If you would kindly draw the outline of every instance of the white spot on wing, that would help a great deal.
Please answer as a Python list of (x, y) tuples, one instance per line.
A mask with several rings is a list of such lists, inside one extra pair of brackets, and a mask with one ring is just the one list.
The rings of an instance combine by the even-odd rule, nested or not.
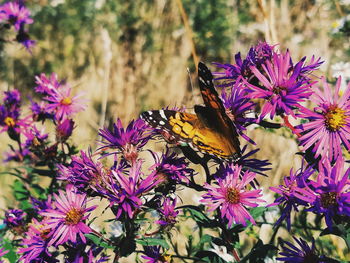
[(167, 118), (165, 114), (164, 110), (160, 110), (159, 112), (160, 116), (164, 119), (168, 119)]
[(165, 122), (161, 120), (162, 121), (159, 121), (160, 126), (161, 125), (165, 125)]

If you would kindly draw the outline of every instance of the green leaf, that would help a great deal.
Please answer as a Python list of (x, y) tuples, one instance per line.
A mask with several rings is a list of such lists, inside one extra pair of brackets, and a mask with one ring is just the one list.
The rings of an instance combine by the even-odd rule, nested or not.
[(140, 244), (144, 246), (161, 246), (166, 249), (169, 249), (169, 246), (166, 240), (162, 239), (152, 238), (142, 238), (144, 239), (139, 239), (135, 241), (139, 244)]
[(85, 238), (86, 237), (90, 240), (92, 241), (97, 245), (104, 248), (108, 248), (112, 249), (115, 247), (111, 245), (110, 245), (100, 237), (97, 236), (93, 234), (85, 234)]

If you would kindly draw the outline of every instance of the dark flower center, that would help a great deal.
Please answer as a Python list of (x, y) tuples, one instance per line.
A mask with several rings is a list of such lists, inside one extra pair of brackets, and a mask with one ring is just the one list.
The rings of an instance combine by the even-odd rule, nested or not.
[(72, 104), (72, 99), (70, 97), (66, 97), (64, 98), (59, 102), (63, 105), (68, 106)]
[(236, 204), (240, 202), (240, 193), (238, 189), (229, 187), (230, 188), (227, 188), (226, 196), (225, 197), (226, 201), (232, 204)]
[(10, 117), (6, 117), (4, 120), (5, 125), (9, 127), (14, 127), (15, 125), (15, 120), (14, 119)]
[(324, 208), (328, 208), (337, 204), (337, 192), (326, 192), (328, 193), (321, 194), (321, 203)]
[(133, 163), (137, 159), (138, 155), (137, 148), (136, 146), (130, 143), (127, 143), (123, 149), (123, 155), (125, 159)]
[(327, 127), (330, 131), (336, 131), (338, 130), (346, 124), (346, 117), (345, 110), (341, 109), (336, 106), (331, 106), (325, 114), (325, 123)]
[(281, 95), (279, 94), (283, 91), (285, 91), (288, 90), (284, 87), (280, 86), (274, 86), (272, 92), (277, 95)]
[(66, 213), (65, 222), (68, 225), (74, 225), (78, 224), (81, 220), (83, 216), (82, 212), (76, 208), (72, 208), (69, 212)]

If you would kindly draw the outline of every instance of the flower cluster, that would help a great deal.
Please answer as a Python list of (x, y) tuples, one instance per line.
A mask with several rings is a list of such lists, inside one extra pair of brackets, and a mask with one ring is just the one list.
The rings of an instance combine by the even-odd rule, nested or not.
[[(31, 53), (31, 48), (35, 45), (35, 41), (30, 39), (28, 32), (25, 28), (25, 25), (33, 23), (33, 19), (30, 16), (30, 11), (24, 6), (23, 1), (16, 1), (12, 2), (3, 3), (0, 7), (0, 23), (5, 25), (1, 28), (5, 28), (13, 26), (15, 30), (16, 34), (16, 41), (21, 44)], [(0, 33), (4, 33), (1, 30)]]
[[(350, 168), (347, 168), (343, 150), (350, 150), (350, 106), (349, 102), (350, 85), (341, 91), (341, 77), (335, 83), (335, 89), (322, 77), (321, 88), (314, 72), (322, 62), (314, 57), (306, 64), (306, 57), (293, 64), (290, 51), (280, 52), (275, 46), (261, 42), (251, 48), (245, 57), (238, 53), (234, 65), (215, 63), (225, 72), (215, 72), (216, 80), (223, 89), (218, 91), (201, 87), (206, 107), (196, 106), (196, 115), (174, 108), (148, 112), (145, 120), (138, 118), (126, 124), (119, 119), (109, 127), (100, 128), (97, 148), (77, 151), (70, 139), (76, 126), (74, 116), (85, 108), (83, 94), (73, 96), (71, 87), (54, 73), (36, 75), (34, 91), (41, 96), (40, 102), (30, 98), (30, 114), (25, 116), (20, 92), (16, 90), (5, 91), (0, 109), (0, 132), (7, 134), (17, 147), (13, 146), (7, 160), (21, 163), (9, 173), (17, 177), (13, 188), (18, 201), (16, 208), (7, 210), (4, 215), (4, 232), (10, 231), (16, 238), (11, 249), (19, 254), (18, 262), (99, 262), (116, 261), (135, 252), (146, 262), (171, 262), (176, 257), (195, 262), (240, 261), (239, 232), (246, 230), (251, 234), (266, 222), (264, 212), (279, 206), (279, 218), (273, 223), (291, 232), (300, 212), (316, 214), (317, 224), (328, 226), (323, 234), (333, 232), (346, 238), (350, 216)], [(299, 169), (291, 169), (281, 184), (263, 190), (275, 193), (277, 199), (271, 204), (265, 204), (259, 176), (267, 174), (273, 164), (257, 157), (258, 149), (248, 126), (253, 129), (258, 126), (271, 129), (289, 128), (299, 143), (303, 166)], [(328, 262), (328, 258), (318, 252), (315, 240), (294, 239), (298, 246), (286, 241), (281, 241), (281, 251), (276, 252), (278, 247), (258, 241), (251, 252), (244, 256), (244, 260), (263, 262), (274, 253), (281, 262)], [(0, 18), (18, 31), (23, 30), (23, 25), (32, 23), (28, 10), (19, 2), (1, 6)], [(212, 145), (205, 140), (213, 133), (215, 138), (227, 137), (229, 133), (247, 141), (241, 149), (237, 138), (236, 158), (222, 160), (212, 152), (219, 153), (226, 145)], [(173, 239), (173, 233), (183, 232), (182, 223), (191, 221), (191, 227), (188, 231), (187, 254), (183, 255)], [(176, 146), (157, 151), (150, 147), (153, 140), (159, 141), (160, 133), (166, 142)], [(200, 83), (211, 85), (212, 75), (207, 72), (209, 77), (200, 75)], [(300, 122), (295, 127), (289, 123), (289, 116)], [(188, 193), (195, 193), (197, 199), (188, 200)], [(45, 132), (46, 123), (51, 123), (51, 132)], [(0, 256), (8, 252), (0, 248)], [(41, 181), (45, 181), (46, 187), (42, 186)], [(213, 235), (203, 234), (212, 231)], [(200, 146), (200, 153), (195, 146)]]

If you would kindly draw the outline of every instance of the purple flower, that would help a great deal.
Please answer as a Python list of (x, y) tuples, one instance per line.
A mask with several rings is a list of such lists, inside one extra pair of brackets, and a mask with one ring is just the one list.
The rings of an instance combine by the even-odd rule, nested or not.
[(58, 81), (58, 78), (56, 73), (52, 73), (50, 77), (49, 75), (47, 78), (46, 74), (42, 73), (40, 75), (35, 77), (35, 81), (38, 86), (34, 87), (36, 92), (44, 94), (44, 95), (53, 94), (58, 90), (61, 84), (62, 83)]
[(102, 191), (111, 202), (111, 206), (116, 205), (113, 209), (115, 208), (115, 212), (117, 220), (124, 212), (130, 218), (134, 218), (135, 211), (141, 207), (143, 203), (142, 199), (142, 195), (152, 190), (155, 186), (162, 181), (157, 177), (155, 173), (152, 173), (145, 178), (140, 177), (142, 174), (141, 169), (142, 161), (138, 160), (132, 165), (130, 169), (129, 174), (125, 174), (120, 171), (122, 170), (113, 170), (107, 183), (107, 191)]
[(299, 263), (310, 262), (310, 263), (314, 262), (321, 263), (326, 261), (321, 261), (320, 258), (317, 253), (315, 246), (315, 242), (313, 239), (311, 247), (307, 244), (304, 240), (293, 237), (293, 238), (297, 243), (299, 247), (299, 248), (291, 243), (286, 241), (282, 242), (282, 247), (283, 251), (278, 254), (283, 257), (280, 257), (275, 259), (289, 263)]
[(267, 61), (272, 59), (274, 52), (273, 50), (275, 46), (272, 46), (265, 42), (260, 42), (255, 46), (251, 47), (248, 53), (246, 58), (250, 63), (250, 65), (254, 65), (254, 66), (258, 67), (263, 64)]
[(301, 147), (302, 145), (305, 150), (312, 147), (312, 150), (315, 154), (316, 159), (319, 155), (323, 158), (329, 158), (334, 160), (342, 155), (341, 144), (348, 150), (350, 150), (350, 99), (350, 83), (342, 96), (339, 96), (341, 82), (341, 78), (339, 77), (336, 84), (336, 88), (332, 96), (331, 88), (323, 77), (323, 81), (324, 93), (319, 89), (315, 89), (315, 92), (311, 99), (317, 105), (313, 111), (303, 107), (299, 108), (301, 113), (299, 117), (309, 120), (309, 122), (301, 125), (300, 127), (304, 134), (299, 138)]
[(71, 88), (66, 85), (64, 86), (59, 86), (59, 88), (55, 90), (51, 93), (47, 95), (44, 99), (49, 102), (46, 106), (47, 111), (54, 114), (57, 121), (60, 121), (68, 117), (69, 117), (78, 112), (85, 110), (86, 106), (85, 101), (87, 100), (79, 98), (83, 95), (82, 93), (78, 95), (74, 96), (71, 95)]
[(37, 103), (33, 101), (31, 101), (31, 106), (30, 108), (32, 112), (32, 117), (34, 121), (40, 121), (44, 122), (47, 119), (53, 119), (54, 115), (46, 111), (46, 104), (43, 100), (39, 103)]
[(107, 171), (104, 169), (103, 165), (99, 162), (95, 162), (92, 158), (91, 150), (87, 153), (81, 151), (80, 156), (72, 156), (72, 160), (69, 166), (67, 167), (63, 165), (59, 164), (57, 165), (58, 171), (58, 179), (62, 180), (66, 180), (72, 184), (80, 190), (84, 191), (88, 188), (94, 189), (96, 192), (96, 187), (101, 187), (104, 183), (104, 179), (107, 175), (106, 176)]
[(156, 210), (160, 213), (161, 219), (155, 222), (163, 227), (170, 227), (174, 226), (177, 221), (176, 218), (179, 213), (180, 212), (175, 210), (177, 199), (176, 201), (176, 198), (173, 199), (168, 197), (166, 198), (165, 198), (162, 205), (160, 209)]
[(54, 209), (48, 209), (40, 214), (46, 217), (46, 225), (43, 229), (50, 229), (48, 236), (50, 239), (48, 246), (54, 245), (57, 246), (68, 241), (75, 243), (77, 242), (77, 236), (79, 236), (82, 242), (87, 243), (84, 234), (92, 232), (90, 228), (85, 222), (91, 211), (97, 207), (95, 206), (87, 207), (87, 199), (86, 194), (78, 194), (72, 185), (68, 185), (65, 192), (59, 189), (59, 195), (54, 194), (55, 200), (56, 200), (53, 204)]
[(29, 228), (24, 237), (21, 244), (22, 248), (19, 248), (18, 253), (23, 254), (20, 258), (20, 261), (25, 263), (38, 262), (58, 262), (48, 250), (48, 243), (50, 239), (48, 236), (50, 230), (43, 228), (46, 224), (45, 221), (40, 222), (35, 219), (34, 218), (32, 222), (29, 226)]
[(11, 210), (7, 210), (5, 213), (4, 223), (10, 228), (22, 227), (25, 223), (26, 214), (23, 210), (19, 209), (9, 209)]
[(15, 89), (11, 91), (5, 91), (4, 93), (4, 97), (3, 102), (4, 100), (4, 105), (9, 109), (17, 109), (20, 107), (21, 103), (21, 96), (20, 92), (16, 89)]
[(144, 263), (170, 263), (171, 259), (170, 255), (168, 255), (165, 253), (161, 253), (160, 251), (161, 247), (159, 246), (145, 246), (144, 249), (144, 253), (145, 255), (140, 256), (146, 260), (148, 260)]
[(246, 207), (257, 207), (259, 202), (264, 202), (264, 200), (258, 198), (262, 196), (261, 190), (247, 190), (245, 186), (255, 179), (255, 173), (248, 171), (241, 173), (242, 167), (237, 165), (229, 164), (228, 165), (230, 169), (226, 169), (227, 173), (223, 178), (216, 178), (216, 185), (214, 186), (205, 183), (204, 187), (209, 191), (203, 195), (200, 201), (209, 207), (209, 211), (213, 211), (219, 209), (222, 217), (228, 219), (228, 225), (232, 226), (233, 223), (247, 225), (245, 220), (249, 220), (252, 224), (256, 224), (253, 218), (247, 211)]
[[(98, 263), (107, 262), (109, 258), (102, 253), (103, 249), (102, 247), (99, 247), (92, 243), (92, 242), (85, 243), (87, 244), (81, 243), (73, 244), (69, 244), (66, 248), (65, 255), (66, 253), (65, 261), (63, 262), (68, 263), (82, 263), (86, 262), (93, 263)], [(91, 243), (93, 244), (88, 244)]]
[(31, 18), (30, 17), (30, 12), (26, 7), (15, 2), (9, 2), (0, 6), (0, 20), (4, 20), (15, 27), (16, 30), (19, 31), (21, 26), (25, 24), (29, 24), (33, 23), (33, 19)]
[(226, 113), (233, 122), (238, 132), (243, 138), (252, 143), (255, 144), (248, 136), (243, 133), (243, 131), (246, 131), (245, 124), (254, 121), (251, 119), (246, 117), (246, 113), (253, 111), (255, 104), (248, 98), (247, 98), (245, 90), (240, 81), (237, 81), (233, 86), (230, 94), (227, 94), (225, 90), (222, 91), (221, 97), (223, 104), (226, 109)]
[(143, 120), (139, 119), (130, 122), (126, 129), (124, 129), (122, 123), (119, 118), (116, 123), (113, 124), (113, 130), (111, 131), (107, 128), (99, 130), (99, 135), (105, 140), (100, 142), (102, 146), (98, 150), (114, 149), (118, 150), (109, 154), (122, 153), (124, 159), (130, 161), (128, 162), (134, 163), (138, 157), (138, 153), (143, 146), (147, 143), (150, 138), (150, 131), (148, 126)]
[(64, 119), (63, 121), (59, 121), (56, 128), (56, 138), (57, 142), (65, 142), (72, 134), (74, 127), (75, 122), (71, 119)]
[(213, 72), (213, 76), (220, 76), (214, 79), (217, 80), (223, 80), (226, 82), (217, 86), (222, 86), (226, 87), (231, 86), (236, 83), (241, 81), (243, 78), (250, 81), (254, 75), (252, 74), (250, 66), (255, 66), (258, 68), (266, 61), (271, 59), (274, 53), (273, 48), (275, 47), (270, 45), (265, 42), (260, 42), (255, 46), (251, 47), (248, 53), (246, 59), (242, 60), (240, 52), (235, 55), (235, 60), (236, 64), (232, 65), (231, 64), (227, 64), (213, 63), (217, 66), (224, 69), (224, 72)]
[(274, 191), (279, 195), (272, 204), (268, 205), (269, 206), (282, 205), (282, 210), (281, 217), (277, 220), (276, 225), (281, 224), (285, 219), (286, 221), (287, 227), (290, 231), (291, 224), (290, 219), (290, 215), (293, 210), (298, 211), (298, 206), (301, 205), (308, 206), (308, 204), (314, 202), (316, 196), (312, 191), (306, 184), (306, 179), (315, 172), (311, 167), (305, 169), (301, 168), (301, 169), (294, 172), (292, 168), (290, 171), (290, 175), (283, 178), (284, 182), (284, 185), (280, 185), (277, 187), (270, 187), (270, 190)]
[(327, 226), (331, 227), (335, 218), (343, 216), (349, 219), (350, 217), (350, 179), (349, 181), (350, 167), (344, 172), (344, 160), (340, 157), (336, 162), (334, 166), (331, 166), (330, 162), (327, 160), (320, 164), (318, 177), (316, 181), (311, 181), (312, 188), (316, 197), (314, 201), (309, 203), (313, 206), (309, 210), (315, 213), (324, 215), (326, 220)]
[(162, 153), (161, 157), (152, 152), (153, 157), (156, 163), (149, 168), (153, 169), (156, 176), (163, 180), (162, 184), (173, 183), (178, 183), (182, 182), (189, 183), (188, 177), (194, 175), (194, 170), (188, 167), (189, 163), (187, 162), (185, 157), (178, 157), (175, 152), (170, 152), (167, 147), (166, 153)]
[(7, 132), (10, 138), (17, 141), (19, 140), (19, 135), (31, 126), (32, 122), (30, 116), (20, 119), (20, 114), (19, 109), (9, 109), (4, 106), (5, 105), (0, 105), (0, 133), (5, 132)]
[(21, 25), (20, 29), (17, 34), (16, 37), (16, 41), (24, 46), (29, 53), (31, 53), (31, 50), (36, 43), (36, 41), (30, 39), (30, 37), (27, 31), (25, 30), (23, 25)]
[(39, 131), (36, 126), (33, 125), (32, 127), (24, 132), (23, 133), (26, 138), (26, 140), (24, 144), (24, 147), (27, 148), (35, 149), (42, 148), (45, 144), (45, 140), (47, 140), (48, 136), (48, 134), (43, 132), (45, 131), (43, 130)]
[(312, 90), (310, 88), (315, 82), (310, 81), (310, 80), (302, 75), (301, 71), (304, 61), (302, 60), (295, 65), (291, 65), (291, 59), (288, 51), (284, 54), (274, 54), (271, 61), (266, 61), (265, 64), (261, 65), (262, 69), (258, 69), (255, 65), (250, 67), (255, 76), (262, 84), (261, 86), (254, 85), (245, 80), (244, 82), (247, 88), (247, 98), (260, 98), (264, 99), (264, 104), (260, 115), (259, 120), (263, 119), (269, 113), (271, 119), (276, 115), (291, 115), (295, 117), (293, 110), (300, 107), (300, 102), (302, 102), (312, 94)]

